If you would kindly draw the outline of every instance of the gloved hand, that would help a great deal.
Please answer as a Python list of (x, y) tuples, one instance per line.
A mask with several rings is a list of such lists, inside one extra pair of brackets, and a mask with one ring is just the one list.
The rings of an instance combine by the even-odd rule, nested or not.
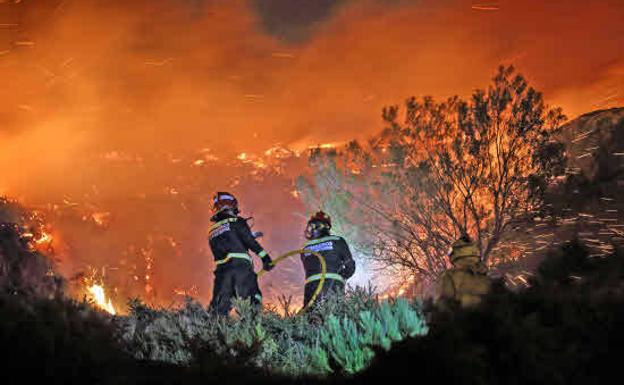
[(354, 274), (355, 270), (355, 263), (353, 260), (349, 260), (351, 261), (348, 261), (344, 264), (341, 267), (338, 271), (338, 274), (344, 278), (346, 280), (350, 278)]
[(272, 270), (274, 267), (273, 261), (269, 255), (266, 255), (266, 256), (262, 258), (263, 270), (268, 271)]

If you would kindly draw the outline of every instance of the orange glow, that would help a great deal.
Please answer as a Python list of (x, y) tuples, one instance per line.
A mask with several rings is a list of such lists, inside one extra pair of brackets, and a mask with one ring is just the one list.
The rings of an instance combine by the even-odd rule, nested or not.
[[(3, 2), (0, 37), (0, 193), (16, 197), (27, 206), (42, 207), (54, 228), (34, 241), (43, 246), (62, 239), (66, 249), (61, 270), (69, 276), (89, 266), (113, 266), (105, 281), (126, 296), (143, 296), (156, 303), (169, 304), (179, 291), (194, 285), (196, 295), (206, 302), (210, 297), (213, 265), (204, 234), (211, 216), (209, 198), (215, 191), (232, 190), (239, 195), (244, 214), (254, 217), (256, 228), (267, 234), (262, 241), (274, 255), (299, 247), (302, 242), (302, 199), (293, 191), (292, 180), (304, 171), (308, 149), (339, 147), (352, 139), (364, 139), (381, 128), (380, 110), (383, 105), (401, 103), (407, 96), (429, 94), (439, 98), (454, 94), (467, 95), (475, 88), (486, 86), (498, 63), (513, 63), (554, 104), (561, 105), (570, 117), (595, 109), (624, 105), (624, 10), (614, 2), (575, 0), (564, 1), (384, 2), (370, 0), (345, 2), (324, 19), (314, 23), (304, 39), (289, 40), (266, 31), (259, 14), (246, 2), (60, 1), (37, 2)], [(270, 285), (292, 277), (291, 293), (300, 295), (301, 266), (295, 262), (286, 270), (270, 274), (262, 284), (264, 291), (274, 293)]]
[(50, 234), (43, 232), (40, 237), (34, 240), (36, 242), (34, 243), (41, 244), (48, 243), (52, 241), (52, 237)]

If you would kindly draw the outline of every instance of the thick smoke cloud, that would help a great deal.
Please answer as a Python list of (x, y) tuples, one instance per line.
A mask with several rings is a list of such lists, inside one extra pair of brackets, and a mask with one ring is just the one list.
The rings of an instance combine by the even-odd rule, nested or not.
[[(0, 56), (3, 133), (10, 135), (45, 123), (54, 133), (63, 120), (99, 149), (123, 146), (137, 151), (154, 148), (187, 149), (202, 143), (230, 153), (268, 148), (276, 142), (291, 143), (337, 141), (379, 128), (379, 108), (413, 94), (431, 94), (441, 97), (456, 93), (465, 94), (486, 83), (499, 62), (512, 62), (545, 92), (551, 103), (562, 103), (572, 116), (623, 96), (616, 91), (622, 80), (624, 7), (619, 1), (501, 1), (483, 11), (468, 1), (391, 2), (392, 6), (376, 1), (301, 2), (139, 1), (130, 2), (64, 1), (3, 3)], [(241, 143), (249, 135), (255, 143)]]
[(267, 32), (287, 42), (295, 43), (303, 41), (309, 38), (314, 32), (316, 26), (328, 20), (332, 17), (334, 10), (338, 8), (345, 3), (345, 0), (319, 0), (315, 1), (297, 0), (253, 0), (252, 3), (261, 20), (262, 25)]

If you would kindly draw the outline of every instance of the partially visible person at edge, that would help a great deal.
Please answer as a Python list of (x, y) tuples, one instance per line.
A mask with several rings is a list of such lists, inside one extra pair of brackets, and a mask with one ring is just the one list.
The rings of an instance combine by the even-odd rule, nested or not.
[(480, 253), (476, 245), (468, 235), (462, 235), (461, 238), (453, 243), (451, 252), (449, 258), (454, 267), (443, 273), (440, 282), (436, 303), (444, 306), (453, 301), (458, 302), (461, 307), (465, 308), (478, 305), (481, 301), (483, 296), (487, 294), (491, 287), (491, 281), (487, 275), (487, 267), (481, 262)]
[[(354, 274), (356, 266), (348, 245), (344, 238), (331, 234), (331, 218), (322, 211), (320, 211), (311, 217), (305, 230), (305, 236), (308, 241), (304, 244), (304, 249), (319, 253), (324, 257), (326, 265), (325, 281), (318, 296), (315, 300), (315, 303), (332, 294), (344, 295), (346, 281)], [(301, 258), (305, 272), (304, 307), (311, 306), (310, 302), (320, 282), (322, 274), (321, 264), (316, 255), (309, 253), (302, 253)]]
[(262, 261), (263, 269), (268, 271), (273, 268), (273, 262), (269, 255), (257, 241), (245, 219), (239, 216), (238, 201), (232, 194), (225, 192), (218, 192), (213, 199), (213, 208), (214, 214), (210, 220), (214, 222), (209, 231), (209, 244), (215, 260), (216, 266), (212, 300), (210, 304), (210, 310), (221, 315), (227, 315), (232, 307), (232, 300), (235, 296), (244, 299), (250, 299), (256, 308), (261, 308), (262, 295), (257, 282), (257, 276), (254, 271), (252, 258), (247, 251), (252, 250)]

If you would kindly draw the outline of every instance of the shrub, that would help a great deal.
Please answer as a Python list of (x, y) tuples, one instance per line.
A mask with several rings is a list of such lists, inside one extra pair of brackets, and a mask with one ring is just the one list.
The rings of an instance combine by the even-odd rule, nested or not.
[(41, 226), (40, 219), (33, 213), (29, 212), (14, 202), (0, 197), (0, 292), (20, 295), (51, 298), (61, 298), (64, 286), (64, 279), (54, 272), (52, 260), (36, 250), (33, 241), (33, 236), (40, 231)]
[(129, 316), (117, 319), (122, 338), (128, 351), (138, 358), (180, 364), (192, 364), (202, 352), (208, 351), (221, 357), (228, 357), (236, 361), (248, 363), (264, 370), (295, 376), (310, 375), (327, 375), (331, 373), (353, 374), (365, 368), (370, 362), (376, 348), (389, 349), (392, 343), (408, 337), (425, 334), (427, 329), (418, 303), (410, 303), (405, 299), (377, 302), (370, 290), (356, 289), (348, 292), (344, 299), (334, 298), (323, 302), (310, 311), (293, 317), (283, 317), (274, 311), (256, 312), (247, 301), (235, 301), (237, 316), (232, 318), (213, 315), (190, 298), (182, 309), (173, 310), (148, 308), (136, 300), (131, 303)]

